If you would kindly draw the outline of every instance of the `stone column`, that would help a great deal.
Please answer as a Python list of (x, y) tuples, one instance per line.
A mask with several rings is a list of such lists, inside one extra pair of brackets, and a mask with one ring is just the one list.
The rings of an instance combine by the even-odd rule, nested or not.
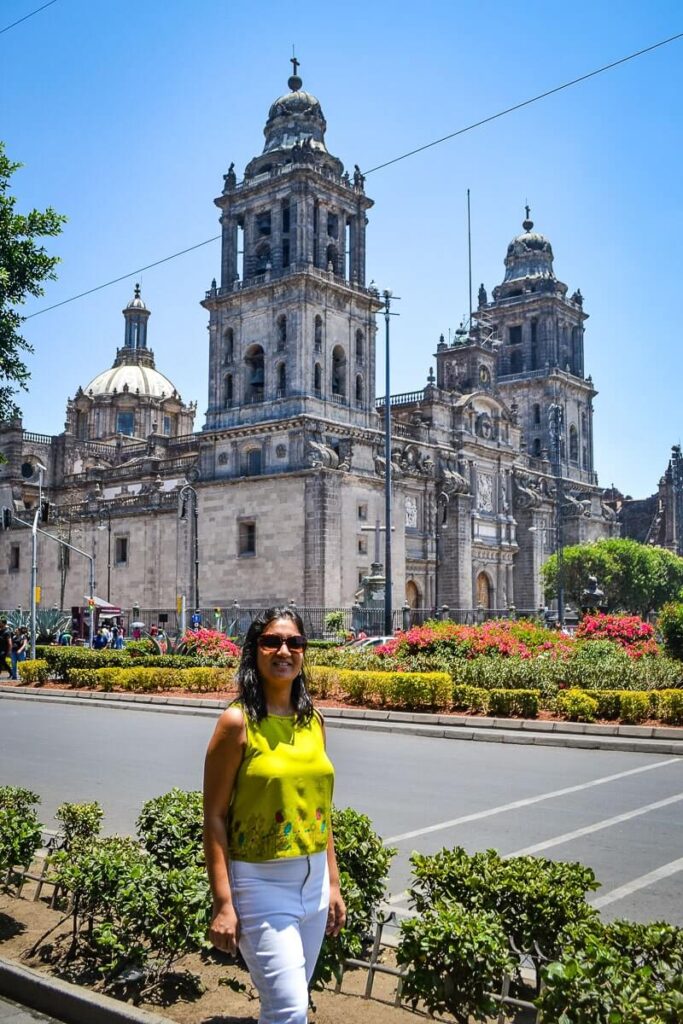
[(221, 217), (222, 233), (221, 288), (231, 288), (237, 276), (238, 256), (238, 228), (236, 218), (226, 210)]
[(471, 579), (472, 539), (471, 519), (472, 497), (468, 495), (452, 495), (449, 503), (447, 528), (440, 533), (439, 593), (438, 598), (440, 604), (446, 604), (453, 608), (472, 608), (472, 583)]

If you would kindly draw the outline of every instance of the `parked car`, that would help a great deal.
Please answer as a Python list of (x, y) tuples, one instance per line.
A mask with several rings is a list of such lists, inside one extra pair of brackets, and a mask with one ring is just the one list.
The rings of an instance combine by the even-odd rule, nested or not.
[(389, 634), (388, 636), (374, 636), (356, 640), (347, 646), (350, 648), (358, 650), (381, 646), (395, 638)]

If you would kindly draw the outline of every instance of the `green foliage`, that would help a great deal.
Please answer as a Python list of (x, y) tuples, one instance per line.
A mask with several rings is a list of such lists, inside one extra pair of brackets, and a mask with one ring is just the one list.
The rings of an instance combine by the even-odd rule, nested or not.
[(324, 690), (328, 694), (333, 689), (340, 691), (354, 703), (374, 703), (386, 707), (445, 709), (450, 708), (452, 696), (452, 685), (448, 673), (366, 671), (314, 667), (309, 670), (314, 693)]
[(48, 662), (42, 659), (29, 660), (23, 662), (19, 662), (17, 666), (19, 678), (22, 683), (29, 684), (37, 683), (42, 684), (48, 680)]
[(650, 717), (650, 696), (646, 693), (633, 691), (622, 693), (620, 703), (620, 720), (625, 723), (632, 724), (636, 724), (644, 721)]
[(116, 690), (140, 693), (147, 692), (161, 692), (176, 689), (191, 692), (220, 692), (234, 689), (234, 674), (232, 669), (212, 667), (198, 667), (178, 669), (143, 665), (138, 664), (132, 667), (68, 668), (68, 680), (70, 685), (79, 688), (101, 689), (108, 692)]
[(22, 787), (0, 786), (0, 890), (5, 888), (7, 881), (7, 874), (14, 867), (28, 868), (41, 844), (41, 828), (35, 808), (41, 798), (35, 793)]
[(60, 805), (55, 813), (55, 817), (61, 824), (61, 848), (68, 850), (78, 843), (86, 843), (98, 836), (100, 832), (103, 813), (101, 805), (97, 802), (76, 803), (70, 802), (65, 802)]
[(162, 866), (133, 839), (119, 837), (95, 838), (91, 843), (77, 844), (71, 851), (58, 853), (53, 857), (54, 879), (71, 895), (73, 910), (73, 941), (69, 956), (80, 956), (111, 983), (123, 968), (141, 968), (145, 982), (154, 984), (170, 969), (179, 957), (204, 945), (211, 903), (205, 869), (197, 864), (182, 868)]
[(332, 828), (340, 877), (341, 892), (347, 907), (347, 924), (337, 938), (325, 937), (312, 981), (313, 987), (320, 988), (333, 977), (340, 978), (345, 959), (360, 957), (380, 904), (385, 895), (385, 885), (391, 861), (397, 851), (386, 847), (373, 829), (370, 819), (350, 808), (340, 809), (332, 808)]
[[(36, 645), (49, 645), (54, 641), (60, 632), (71, 624), (71, 615), (55, 609), (36, 609)], [(27, 628), (30, 635), (31, 619), (30, 611), (16, 609), (6, 613), (8, 623), (13, 630), (23, 626)], [(36, 651), (37, 656), (44, 658), (44, 654), (40, 654)]]
[(683, 930), (660, 922), (643, 926), (622, 920), (604, 926), (596, 921), (588, 928), (569, 929), (563, 938), (561, 957), (542, 969), (544, 987), (537, 1001), (545, 1020), (566, 1024), (679, 1024), (683, 1017)]
[(675, 725), (683, 725), (683, 690), (677, 689), (664, 690), (651, 694), (651, 698), (653, 705), (653, 716), (665, 723)]
[(513, 965), (505, 934), (495, 914), (480, 910), (471, 910), (455, 904), (427, 911), (420, 917), (401, 921), (401, 936), (397, 954), (398, 963), (405, 966), (406, 974), (403, 980), (403, 995), (415, 1006), (422, 1001), (431, 1014), (451, 1013), (458, 1024), (467, 1024), (471, 1021), (484, 1022), (497, 1012), (498, 1005), (490, 994), (500, 989), (503, 973), (513, 973)]
[(98, 651), (87, 648), (54, 646), (43, 648), (42, 655), (48, 663), (50, 676), (71, 683), (73, 670), (117, 667), (154, 668), (173, 668), (178, 669), (201, 666), (205, 663), (215, 667), (215, 660), (207, 660), (194, 656), (174, 655), (137, 654), (129, 652), (128, 647), (121, 651), (106, 649)]
[(581, 722), (594, 722), (598, 711), (598, 701), (587, 693), (577, 689), (568, 689), (558, 693), (556, 701), (556, 710), (559, 715), (567, 720)]
[(683, 602), (672, 602), (664, 605), (659, 615), (657, 624), (662, 636), (667, 653), (672, 657), (683, 661)]
[(161, 868), (183, 868), (204, 863), (202, 839), (203, 819), (202, 794), (198, 791), (185, 791), (175, 787), (169, 792), (145, 802), (136, 823), (137, 833), (144, 847)]
[(32, 348), (19, 332), (24, 319), (16, 310), (30, 296), (43, 295), (42, 282), (55, 279), (58, 258), (49, 256), (38, 239), (59, 235), (64, 219), (49, 208), (42, 212), (33, 209), (24, 215), (15, 212), (16, 200), (9, 192), (11, 177), (21, 165), (9, 160), (6, 154), (4, 144), (0, 141), (0, 420), (10, 420), (19, 413), (14, 400), (17, 386), (25, 390), (30, 374), (24, 362), (22, 353), (31, 352)]
[(345, 629), (345, 613), (341, 610), (329, 612), (325, 617), (324, 622), (324, 628), (326, 632), (332, 633), (343, 636)]
[(453, 706), (470, 712), (505, 717), (517, 717), (532, 718), (537, 716), (540, 703), (540, 691), (536, 690), (510, 689), (488, 689), (465, 686), (453, 686)]
[[(596, 575), (604, 591), (609, 611), (625, 611), (644, 616), (661, 608), (665, 603), (677, 600), (683, 589), (683, 558), (661, 548), (642, 544), (632, 539), (603, 539), (592, 543), (565, 547), (563, 551), (563, 580), (567, 597), (579, 606), (589, 575)], [(557, 555), (552, 555), (542, 568), (547, 600), (555, 597), (557, 589)]]
[(596, 913), (586, 901), (586, 894), (599, 886), (591, 869), (578, 863), (557, 862), (530, 856), (502, 858), (494, 849), (469, 855), (462, 846), (430, 855), (412, 854), (411, 861), (415, 881), (409, 891), (411, 903), (420, 915), (458, 904), (467, 910), (495, 913), (505, 934), (521, 949), (532, 949), (536, 942), (546, 956), (553, 956), (558, 948), (558, 938), (562, 929), (577, 922), (591, 921)]

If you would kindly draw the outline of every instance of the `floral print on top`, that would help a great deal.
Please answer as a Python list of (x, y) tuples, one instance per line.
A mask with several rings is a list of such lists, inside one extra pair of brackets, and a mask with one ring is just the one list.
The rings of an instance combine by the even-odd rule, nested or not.
[(228, 851), (231, 859), (256, 862), (323, 852), (327, 847), (334, 777), (334, 769), (325, 750), (321, 719), (315, 713), (308, 723), (298, 723), (294, 716), (267, 716), (256, 724), (244, 713), (247, 737), (245, 754), (236, 779), (235, 788), (228, 815)]

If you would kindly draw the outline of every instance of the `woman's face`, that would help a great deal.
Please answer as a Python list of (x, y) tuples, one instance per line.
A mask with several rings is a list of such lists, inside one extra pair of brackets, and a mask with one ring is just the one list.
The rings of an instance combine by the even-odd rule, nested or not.
[[(258, 673), (264, 684), (278, 687), (291, 684), (301, 670), (303, 661), (304, 651), (291, 649), (286, 643), (287, 638), (300, 637), (299, 631), (294, 621), (288, 618), (274, 619), (266, 625), (257, 642), (257, 651), (256, 662)], [(265, 637), (276, 637), (284, 641), (277, 647), (267, 647), (261, 639)]]

